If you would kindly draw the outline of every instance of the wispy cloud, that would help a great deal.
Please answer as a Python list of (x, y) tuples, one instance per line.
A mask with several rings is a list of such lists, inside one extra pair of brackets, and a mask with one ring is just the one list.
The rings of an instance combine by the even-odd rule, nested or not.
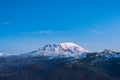
[(91, 32), (98, 35), (102, 35), (102, 32), (97, 30), (90, 30), (90, 32)]
[(40, 30), (40, 31), (28, 32), (22, 32), (19, 34), (52, 34), (59, 33), (63, 33), (65, 31), (59, 31), (47, 30)]
[(1, 24), (7, 25), (12, 23), (8, 21), (7, 21), (0, 21), (0, 25)]
[(4, 22), (4, 24), (11, 24), (11, 22)]

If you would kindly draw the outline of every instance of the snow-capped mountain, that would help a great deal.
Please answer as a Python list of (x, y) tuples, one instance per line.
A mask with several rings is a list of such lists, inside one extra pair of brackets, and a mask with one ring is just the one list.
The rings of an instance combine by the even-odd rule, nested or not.
[(86, 49), (85, 49), (74, 43), (70, 42), (65, 42), (67, 43), (53, 44), (48, 44), (38, 49), (31, 52), (18, 54), (16, 53), (9, 54), (7, 53), (0, 53), (0, 57), (15, 56), (21, 56), (26, 57), (30, 56), (31, 57), (38, 56), (45, 57), (49, 57), (49, 59), (52, 59), (57, 57), (58, 58), (69, 58), (71, 57), (76, 59), (77, 58), (86, 58), (87, 56), (88, 55), (96, 57), (96, 58), (99, 57), (103, 58), (107, 60), (111, 58), (120, 58), (120, 52), (117, 52), (105, 49), (104, 51), (100, 52), (90, 52)]
[(100, 57), (105, 59), (116, 58), (120, 58), (120, 52), (116, 52), (111, 50), (105, 49), (104, 51), (100, 52), (89, 52), (86, 54), (91, 54), (95, 56), (96, 57)]
[(74, 43), (70, 42), (66, 42), (68, 43), (54, 44), (50, 44), (43, 46), (45, 47), (39, 48), (39, 49), (32, 52), (30, 53), (35, 56), (35, 55), (38, 56), (43, 56), (58, 57), (74, 57), (78, 56), (76, 57), (80, 56), (84, 57), (86, 55), (83, 53), (88, 51)]
[(105, 49), (104, 51), (99, 53), (100, 55), (106, 58), (120, 58), (120, 52), (117, 52), (110, 50)]

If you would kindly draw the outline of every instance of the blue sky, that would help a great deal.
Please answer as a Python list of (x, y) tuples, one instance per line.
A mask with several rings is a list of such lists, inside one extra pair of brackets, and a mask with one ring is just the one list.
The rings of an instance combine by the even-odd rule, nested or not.
[(118, 0), (0, 0), (0, 52), (19, 53), (30, 51), (38, 48), (45, 44), (52, 43), (70, 42), (74, 42), (87, 49), (91, 51), (102, 51), (103, 49), (120, 50), (120, 1)]

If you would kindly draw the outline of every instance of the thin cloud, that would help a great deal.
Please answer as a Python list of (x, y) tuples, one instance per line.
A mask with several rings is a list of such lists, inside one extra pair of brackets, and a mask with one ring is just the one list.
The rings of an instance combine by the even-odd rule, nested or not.
[(0, 24), (4, 24), (7, 25), (12, 23), (8, 21), (2, 22), (1, 20)]
[(102, 35), (102, 32), (97, 30), (90, 30), (90, 32), (91, 32), (98, 35)]
[(5, 24), (8, 25), (6, 24), (11, 24), (11, 22), (4, 22), (4, 24)]
[(59, 33), (63, 33), (65, 31), (59, 31), (47, 30), (41, 30), (41, 31), (29, 32), (22, 32), (19, 34), (52, 34)]

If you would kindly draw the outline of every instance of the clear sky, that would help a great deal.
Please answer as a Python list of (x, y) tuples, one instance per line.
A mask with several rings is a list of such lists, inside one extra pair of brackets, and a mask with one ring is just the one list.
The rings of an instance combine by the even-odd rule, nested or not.
[(31, 51), (40, 47), (43, 45), (50, 43), (73, 42), (79, 44), (80, 46), (92, 51), (101, 51), (104, 49), (120, 50), (120, 0), (0, 0), (0, 52), (3, 52), (18, 53)]

